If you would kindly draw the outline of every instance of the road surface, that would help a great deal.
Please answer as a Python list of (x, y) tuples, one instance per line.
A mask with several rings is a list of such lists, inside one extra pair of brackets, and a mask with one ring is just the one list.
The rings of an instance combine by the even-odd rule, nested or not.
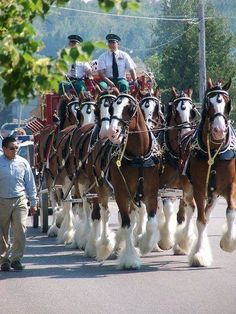
[[(154, 252), (142, 257), (142, 266), (140, 270), (125, 271), (116, 269), (116, 260), (110, 259), (102, 265), (92, 259), (83, 257), (83, 252), (61, 245), (56, 245), (55, 238), (49, 238), (38, 229), (28, 228), (27, 237), (27, 247), (23, 262), (27, 268), (22, 272), (12, 272), (6, 273), (0, 272), (0, 298), (1, 302), (0, 309), (0, 314), (48, 314), (61, 313), (65, 314), (84, 313), (103, 314), (110, 313), (114, 314), (131, 313), (168, 313), (183, 314), (187, 313), (198, 314), (223, 314), (236, 313), (236, 251), (230, 254), (222, 251), (219, 246), (219, 241), (225, 219), (225, 212), (226, 206), (223, 201), (219, 200), (218, 205), (212, 214), (209, 229), (209, 236), (214, 259), (212, 267), (208, 268), (189, 268), (186, 256), (173, 256), (171, 250), (159, 253)], [(117, 227), (115, 206), (113, 204), (113, 216), (112, 227)]]

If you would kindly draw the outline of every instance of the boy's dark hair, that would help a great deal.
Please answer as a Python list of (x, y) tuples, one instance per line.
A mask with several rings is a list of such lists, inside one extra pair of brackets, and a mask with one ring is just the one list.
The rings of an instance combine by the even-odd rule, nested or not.
[(3, 147), (7, 148), (9, 144), (9, 143), (16, 142), (16, 141), (15, 137), (11, 136), (9, 136), (5, 137), (2, 141), (2, 147)]

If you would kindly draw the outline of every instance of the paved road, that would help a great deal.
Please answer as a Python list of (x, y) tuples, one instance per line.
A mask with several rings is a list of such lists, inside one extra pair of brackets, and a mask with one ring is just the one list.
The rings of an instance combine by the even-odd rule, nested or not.
[[(23, 261), (27, 268), (22, 272), (0, 273), (0, 314), (7, 314), (56, 314), (92, 313), (96, 314), (117, 313), (168, 313), (183, 314), (187, 313), (210, 314), (236, 313), (236, 251), (230, 254), (222, 251), (219, 247), (219, 241), (223, 224), (225, 220), (225, 206), (221, 200), (212, 215), (209, 233), (214, 259), (213, 267), (207, 268), (188, 268), (187, 257), (183, 256), (173, 256), (171, 250), (161, 253), (151, 253), (141, 259), (143, 263), (141, 270), (133, 271), (123, 271), (115, 269), (116, 261), (111, 259), (101, 266), (97, 261), (83, 257), (82, 252), (60, 245), (55, 245), (55, 239), (49, 238), (36, 229), (28, 228), (27, 250)], [(116, 214), (112, 226), (116, 227)]]

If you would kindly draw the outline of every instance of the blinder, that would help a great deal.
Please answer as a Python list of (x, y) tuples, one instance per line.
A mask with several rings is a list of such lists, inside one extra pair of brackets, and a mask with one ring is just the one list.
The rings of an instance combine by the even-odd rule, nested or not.
[(190, 112), (190, 116), (191, 120), (195, 120), (197, 116), (197, 110), (194, 105)]
[[(226, 96), (229, 97), (229, 95), (227, 91), (219, 89), (215, 90), (213, 90), (206, 93), (205, 102), (205, 108), (208, 113), (210, 117), (210, 121), (212, 122), (217, 116), (222, 116), (225, 120), (227, 124), (227, 118), (229, 115), (232, 109), (232, 103), (230, 97), (229, 99), (225, 106), (224, 110), (224, 114), (220, 113), (217, 113), (212, 116), (210, 116), (209, 112), (211, 103), (210, 99), (212, 98), (208, 96), (210, 96), (213, 94), (219, 95), (221, 94)], [(218, 102), (218, 97), (217, 100)]]
[[(116, 100), (110, 108), (109, 111), (111, 118), (111, 120), (114, 119), (118, 120), (121, 123), (126, 126), (128, 126), (132, 118), (133, 118), (137, 111), (137, 103), (134, 97), (128, 94), (120, 94), (117, 98)], [(115, 104), (120, 105), (122, 102), (122, 98), (124, 98), (124, 97), (129, 99), (131, 102), (128, 106), (128, 113), (130, 117), (129, 116), (129, 120), (125, 121), (123, 119), (118, 117), (119, 116), (114, 115), (114, 110), (113, 105)]]
[(128, 112), (130, 116), (130, 118), (132, 118), (136, 112), (136, 105), (132, 104), (130, 104), (128, 108)]

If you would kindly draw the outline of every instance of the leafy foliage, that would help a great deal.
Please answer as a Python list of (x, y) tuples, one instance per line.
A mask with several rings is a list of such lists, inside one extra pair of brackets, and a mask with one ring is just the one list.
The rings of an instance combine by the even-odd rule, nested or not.
[[(1, 27), (0, 32), (0, 76), (3, 80), (2, 92), (4, 96), (6, 105), (16, 98), (25, 103), (38, 92), (45, 92), (58, 89), (58, 84), (67, 68), (67, 63), (78, 59), (83, 61), (88, 60), (95, 47), (100, 47), (103, 45), (98, 42), (92, 43), (86, 42), (76, 49), (69, 51), (65, 49), (59, 53), (58, 58), (43, 57), (38, 54), (44, 47), (43, 43), (36, 38), (36, 31), (33, 24), (36, 18), (40, 17), (44, 19), (52, 5), (64, 5), (70, 0), (2, 0), (0, 4), (0, 23)], [(126, 1), (124, 0), (106, 0), (102, 1), (98, 0), (99, 5), (103, 10), (108, 11), (114, 7), (121, 12), (127, 8), (133, 8), (137, 7), (139, 0)]]
[[(194, 92), (193, 97), (195, 101), (198, 101), (199, 64), (198, 22), (192, 22), (183, 24), (182, 35), (176, 38), (175, 42), (172, 40), (157, 54), (147, 60), (147, 64), (152, 66), (159, 83), (164, 90), (163, 97), (163, 101), (168, 101), (170, 97), (169, 91), (171, 86), (175, 86), (180, 90), (191, 86)], [(211, 77), (215, 81), (221, 79), (226, 82), (230, 77), (234, 77), (236, 72), (236, 56), (232, 52), (235, 43), (233, 34), (229, 32), (228, 28), (224, 21), (217, 16), (210, 5), (206, 9), (206, 14), (214, 18), (207, 19), (205, 24), (206, 32), (206, 57), (207, 77)], [(171, 7), (168, 7), (167, 14), (177, 15), (180, 11), (187, 16), (193, 16), (195, 9), (196, 11), (195, 1), (192, 0), (192, 7), (186, 7), (186, 13), (182, 5), (182, 1), (171, 1)], [(233, 96), (235, 93), (235, 87), (230, 89)], [(171, 33), (171, 28), (164, 31)], [(167, 1), (163, 0), (164, 6), (166, 6)], [(160, 22), (157, 27), (162, 27)], [(160, 33), (156, 27), (156, 33)], [(178, 2), (179, 6), (175, 6)], [(172, 28), (172, 31), (176, 30)]]

